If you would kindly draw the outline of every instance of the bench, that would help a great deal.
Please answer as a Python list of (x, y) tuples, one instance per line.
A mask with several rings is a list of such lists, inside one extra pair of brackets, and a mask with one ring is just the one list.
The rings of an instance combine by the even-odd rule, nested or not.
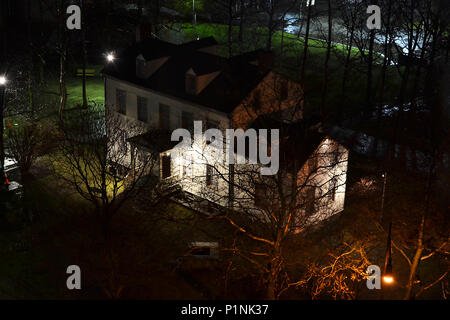
[[(90, 77), (94, 77), (95, 75), (95, 69), (85, 69), (85, 76)], [(83, 70), (82, 68), (78, 68), (77, 71), (76, 75), (79, 76), (83, 76)]]

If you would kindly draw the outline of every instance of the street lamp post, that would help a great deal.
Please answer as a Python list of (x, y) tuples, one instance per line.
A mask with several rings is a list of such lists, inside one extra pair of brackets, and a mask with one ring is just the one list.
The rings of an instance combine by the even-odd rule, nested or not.
[(193, 23), (196, 36), (196, 40), (199, 40), (199, 37), (197, 29), (197, 20), (195, 6), (195, 0), (192, 0), (193, 19)]
[(384, 215), (384, 207), (385, 197), (385, 193), (387, 178), (387, 172), (388, 171), (384, 172), (382, 176), (384, 180), (383, 183), (382, 197), (381, 206), (381, 218), (383, 221)]
[(387, 243), (384, 268), (383, 276), (383, 280), (385, 284), (391, 284), (394, 280), (393, 274), (392, 271), (392, 243), (391, 236), (392, 222), (390, 222), (389, 226)]
[(3, 139), (4, 127), (4, 106), (5, 98), (6, 84), (7, 80), (5, 76), (0, 76), (0, 188), (1, 188), (5, 187), (6, 183), (6, 174), (4, 165), (5, 159), (4, 143)]

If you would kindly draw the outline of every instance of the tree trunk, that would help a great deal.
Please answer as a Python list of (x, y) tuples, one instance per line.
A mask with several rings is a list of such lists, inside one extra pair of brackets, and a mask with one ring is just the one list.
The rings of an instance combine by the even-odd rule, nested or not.
[(82, 107), (87, 109), (88, 105), (87, 101), (86, 84), (86, 73), (87, 59), (86, 38), (86, 29), (85, 16), (84, 11), (85, 13), (86, 9), (84, 5), (85, 1), (83, 0), (82, 3), (82, 47), (83, 65), (82, 86), (82, 100), (83, 98)]
[(274, 0), (270, 2), (269, 14), (268, 31), (268, 37), (267, 41), (266, 50), (271, 50), (272, 46), (272, 39), (273, 31), (274, 25), (273, 27), (274, 6), (273, 1), (276, 1)]
[[(381, 122), (382, 114), (384, 103), (384, 94), (386, 79), (387, 68), (390, 63), (390, 49), (392, 42), (391, 32), (390, 25), (391, 14), (392, 2), (389, 2), (386, 17), (386, 26), (384, 46), (384, 56), (382, 68), (381, 73), (381, 80), (379, 101), (377, 113), (377, 126), (379, 130), (381, 127)], [(375, 136), (372, 153), (376, 156), (377, 155), (378, 143), (378, 138)]]
[(373, 55), (374, 47), (375, 31), (371, 29), (370, 34), (369, 44), (368, 61), (367, 86), (366, 89), (366, 115), (369, 115), (373, 110), (372, 111), (373, 104), (372, 98), (372, 93), (373, 71)]
[(311, 12), (311, 5), (308, 6), (307, 15), (306, 27), (305, 36), (304, 47), (302, 63), (300, 79), (301, 84), (304, 84), (305, 76), (306, 63), (307, 59), (308, 45), (310, 28)]
[(238, 39), (240, 44), (242, 44), (243, 40), (244, 24), (245, 8), (245, 4), (244, 0), (240, 0), (240, 13), (239, 30), (239, 37)]
[(58, 47), (60, 58), (60, 77), (59, 79), (60, 93), (59, 117), (62, 122), (64, 110), (66, 106), (67, 98), (67, 90), (65, 80), (66, 65), (67, 47), (66, 40), (64, 34), (65, 22), (64, 24), (63, 2), (64, 1), (60, 0), (58, 4), (58, 13), (57, 15), (59, 20), (58, 33)]
[(404, 298), (405, 300), (409, 300), (413, 297), (412, 292), (412, 291), (416, 277), (417, 270), (419, 265), (423, 250), (424, 250), (423, 242), (424, 220), (424, 216), (422, 216), (421, 224), (419, 232), (418, 243), (418, 245), (411, 265), (410, 270), (408, 281), (406, 286), (406, 290)]
[(327, 0), (328, 8), (328, 28), (327, 47), (326, 56), (324, 66), (324, 80), (322, 92), (322, 100), (320, 113), (322, 118), (324, 117), (326, 104), (326, 99), (328, 88), (328, 82), (329, 62), (331, 50), (332, 38), (332, 19), (331, 4), (331, 0)]
[[(4, 187), (5, 178), (4, 165), (5, 158), (4, 143), (4, 135), (0, 133), (0, 188)], [(5, 86), (0, 86), (0, 132), (3, 133), (4, 131), (4, 114), (5, 92)]]
[(59, 115), (61, 121), (63, 118), (63, 114), (66, 106), (67, 98), (67, 90), (65, 80), (65, 75), (66, 51), (65, 45), (64, 44), (64, 48), (61, 49), (60, 56), (60, 80), (59, 78), (60, 84), (60, 98)]
[(232, 29), (233, 13), (232, 15), (233, 0), (228, 0), (228, 55), (230, 59), (232, 56)]

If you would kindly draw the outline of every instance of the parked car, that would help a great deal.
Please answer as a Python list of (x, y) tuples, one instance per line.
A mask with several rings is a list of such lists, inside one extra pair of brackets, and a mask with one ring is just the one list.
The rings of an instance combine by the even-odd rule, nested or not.
[(14, 158), (6, 157), (4, 162), (5, 172), (8, 173), (10, 171), (16, 170), (18, 168), (17, 163)]
[(22, 193), (22, 185), (16, 181), (10, 181), (9, 185), (8, 186), (8, 190), (9, 192), (13, 192), (17, 194), (17, 195), (21, 195)]

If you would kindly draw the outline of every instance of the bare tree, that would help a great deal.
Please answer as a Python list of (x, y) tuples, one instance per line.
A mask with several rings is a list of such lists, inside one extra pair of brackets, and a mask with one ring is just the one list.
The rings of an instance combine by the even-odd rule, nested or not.
[(59, 54), (60, 58), (60, 72), (59, 81), (60, 93), (59, 116), (62, 121), (64, 111), (66, 107), (67, 99), (67, 89), (65, 80), (66, 74), (67, 45), (66, 41), (65, 23), (65, 19), (64, 0), (59, 0), (58, 2), (57, 11), (56, 15), (58, 20), (58, 40), (57, 50)]
[(16, 162), (20, 170), (22, 179), (26, 180), (29, 175), (31, 167), (38, 157), (44, 155), (53, 148), (54, 148), (57, 142), (58, 130), (49, 123), (42, 124), (36, 121), (30, 121), (21, 124), (20, 126), (12, 126), (8, 128), (7, 133), (7, 141), (6, 141), (9, 152)]
[(158, 157), (153, 154), (144, 152), (130, 145), (126, 138), (142, 133), (142, 128), (129, 124), (118, 115), (108, 113), (106, 117), (100, 112), (88, 112), (79, 110), (76, 119), (65, 123), (62, 128), (65, 136), (58, 159), (55, 163), (55, 172), (71, 186), (75, 189), (80, 196), (90, 202), (101, 221), (106, 235), (111, 220), (127, 202), (138, 194), (145, 186), (149, 187), (155, 181), (151, 178), (152, 171), (159, 163)]
[[(333, 205), (345, 182), (347, 154), (342, 146), (330, 140), (316, 140), (308, 127), (303, 127), (292, 124), (288, 126), (281, 126), (280, 135), (283, 141), (281, 145), (280, 168), (277, 173), (271, 176), (260, 176), (260, 165), (225, 165), (210, 163), (204, 153), (198, 153), (198, 170), (191, 179), (190, 186), (197, 185), (194, 197), (190, 197), (186, 202), (190, 207), (201, 212), (210, 212), (209, 219), (218, 219), (227, 221), (237, 232), (236, 238), (228, 243), (224, 250), (231, 253), (249, 266), (261, 279), (267, 299), (278, 299), (295, 275), (292, 271), (288, 252), (294, 238), (313, 225), (335, 213)], [(261, 122), (262, 127), (275, 124), (267, 119)], [(314, 147), (305, 148), (310, 142)], [(305, 143), (301, 151), (302, 142)], [(310, 139), (315, 140), (316, 145)]]

